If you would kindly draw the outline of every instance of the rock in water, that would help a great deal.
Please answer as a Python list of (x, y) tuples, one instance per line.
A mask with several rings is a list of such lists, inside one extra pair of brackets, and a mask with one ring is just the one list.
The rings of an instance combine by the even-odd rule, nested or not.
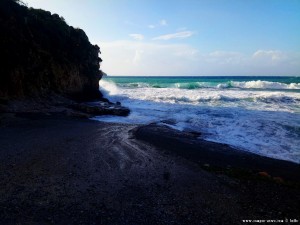
[(107, 102), (93, 102), (91, 103), (86, 103), (74, 104), (70, 107), (72, 108), (79, 111), (92, 115), (109, 115), (124, 116), (128, 116), (130, 112), (131, 111), (127, 108), (120, 105)]

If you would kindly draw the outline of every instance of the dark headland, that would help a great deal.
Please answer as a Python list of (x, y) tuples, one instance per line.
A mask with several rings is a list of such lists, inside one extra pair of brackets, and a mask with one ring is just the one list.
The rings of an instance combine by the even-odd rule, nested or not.
[(151, 124), (145, 126), (106, 123), (89, 120), (93, 115), (113, 114), (126, 116), (130, 110), (104, 99), (99, 89), (99, 81), (103, 74), (100, 69), (99, 47), (92, 45), (83, 30), (68, 25), (59, 15), (38, 9), (28, 8), (18, 1), (8, 0), (0, 0), (0, 50), (1, 55), (0, 70), (0, 224), (245, 224), (242, 220), (284, 220), (299, 220), (300, 198), (300, 164), (267, 158), (233, 149), (229, 146), (205, 141), (201, 139), (201, 134), (175, 131), (167, 127)]

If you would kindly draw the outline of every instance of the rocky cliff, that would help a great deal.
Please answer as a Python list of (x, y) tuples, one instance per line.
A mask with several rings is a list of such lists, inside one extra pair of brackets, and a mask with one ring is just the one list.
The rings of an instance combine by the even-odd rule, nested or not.
[(100, 48), (96, 45), (92, 45), (84, 31), (80, 29), (68, 25), (63, 18), (58, 15), (39, 9), (28, 8), (22, 2), (15, 0), (0, 0), (0, 52), (1, 56), (0, 67), (0, 100), (21, 99), (25, 97), (32, 97), (52, 94), (56, 94), (80, 101), (93, 100), (103, 97), (99, 91), (99, 79), (101, 79), (100, 62), (103, 61), (99, 58)]

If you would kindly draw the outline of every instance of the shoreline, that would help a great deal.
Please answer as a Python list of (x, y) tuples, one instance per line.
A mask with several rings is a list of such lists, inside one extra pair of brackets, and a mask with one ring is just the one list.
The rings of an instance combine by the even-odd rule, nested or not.
[[(120, 101), (132, 109), (134, 117), (120, 119), (129, 122), (133, 121), (143, 124), (148, 122), (161, 121), (180, 130), (191, 130), (203, 133), (207, 139), (248, 150), (253, 153), (271, 157), (275, 156), (279, 159), (293, 161), (300, 164), (299, 151), (299, 119), (297, 89), (288, 89), (297, 87), (293, 84), (289, 87), (287, 81), (281, 82), (271, 77), (269, 81), (265, 79), (259, 81), (250, 78), (242, 79), (220, 79), (215, 81), (211, 79), (179, 77), (175, 79), (149, 78), (138, 77), (134, 78), (118, 78), (100, 80), (100, 86), (105, 90), (104, 94), (108, 98), (116, 101)], [(232, 87), (231, 82), (236, 82), (238, 87)], [(107, 118), (107, 121), (113, 121), (113, 118)], [(277, 84), (282, 89), (276, 89)]]
[[(240, 224), (243, 219), (297, 219), (300, 199), (300, 187), (288, 185), (288, 181), (299, 182), (299, 166), (277, 160), (271, 160), (248, 154), (240, 154), (224, 145), (197, 140), (194, 134), (183, 133), (153, 124), (142, 126), (107, 123), (91, 120), (58, 116), (32, 115), (13, 116), (4, 123), (0, 123), (0, 209), (0, 222), (6, 224), (24, 223), (55, 224), (204, 224)], [(273, 177), (281, 175), (283, 182), (266, 177), (249, 177), (227, 176), (226, 172), (215, 170), (215, 166), (225, 169), (230, 161), (232, 168), (243, 169), (245, 161), (252, 165), (251, 169), (266, 162), (267, 168), (258, 168), (258, 173), (262, 169)], [(188, 151), (182, 151), (182, 146), (188, 146)], [(277, 169), (284, 170), (282, 174), (277, 173)], [(195, 153), (195, 149), (200, 149), (202, 153)]]
[(273, 177), (281, 177), (288, 180), (299, 182), (300, 180), (300, 165), (294, 162), (272, 158), (256, 154), (251, 152), (240, 150), (226, 144), (207, 141), (198, 137), (198, 135), (194, 133), (184, 132), (169, 128), (168, 126), (162, 126), (154, 124), (144, 125), (137, 128), (135, 133), (137, 138), (150, 143), (151, 144), (187, 159), (207, 169), (215, 167), (221, 172), (227, 169), (231, 170), (236, 168), (253, 173), (266, 172)]

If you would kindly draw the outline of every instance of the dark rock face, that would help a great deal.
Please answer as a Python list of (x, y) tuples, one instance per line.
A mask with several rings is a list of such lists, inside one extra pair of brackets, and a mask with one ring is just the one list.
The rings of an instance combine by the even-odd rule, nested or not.
[(79, 101), (94, 100), (103, 97), (99, 91), (99, 80), (102, 76), (99, 65), (102, 60), (99, 57), (100, 50), (98, 46), (91, 44), (83, 30), (67, 25), (63, 18), (58, 15), (39, 9), (28, 8), (19, 3), (15, 0), (0, 0), (0, 52), (1, 56), (0, 67), (0, 99), (8, 100), (29, 97), (40, 96), (44, 94), (54, 93), (63, 95)]
[(130, 112), (130, 110), (129, 109), (118, 104), (114, 104), (109, 102), (94, 102), (90, 103), (83, 103), (70, 105), (72, 106), (70, 107), (74, 109), (90, 115), (107, 115), (124, 116), (128, 116)]

